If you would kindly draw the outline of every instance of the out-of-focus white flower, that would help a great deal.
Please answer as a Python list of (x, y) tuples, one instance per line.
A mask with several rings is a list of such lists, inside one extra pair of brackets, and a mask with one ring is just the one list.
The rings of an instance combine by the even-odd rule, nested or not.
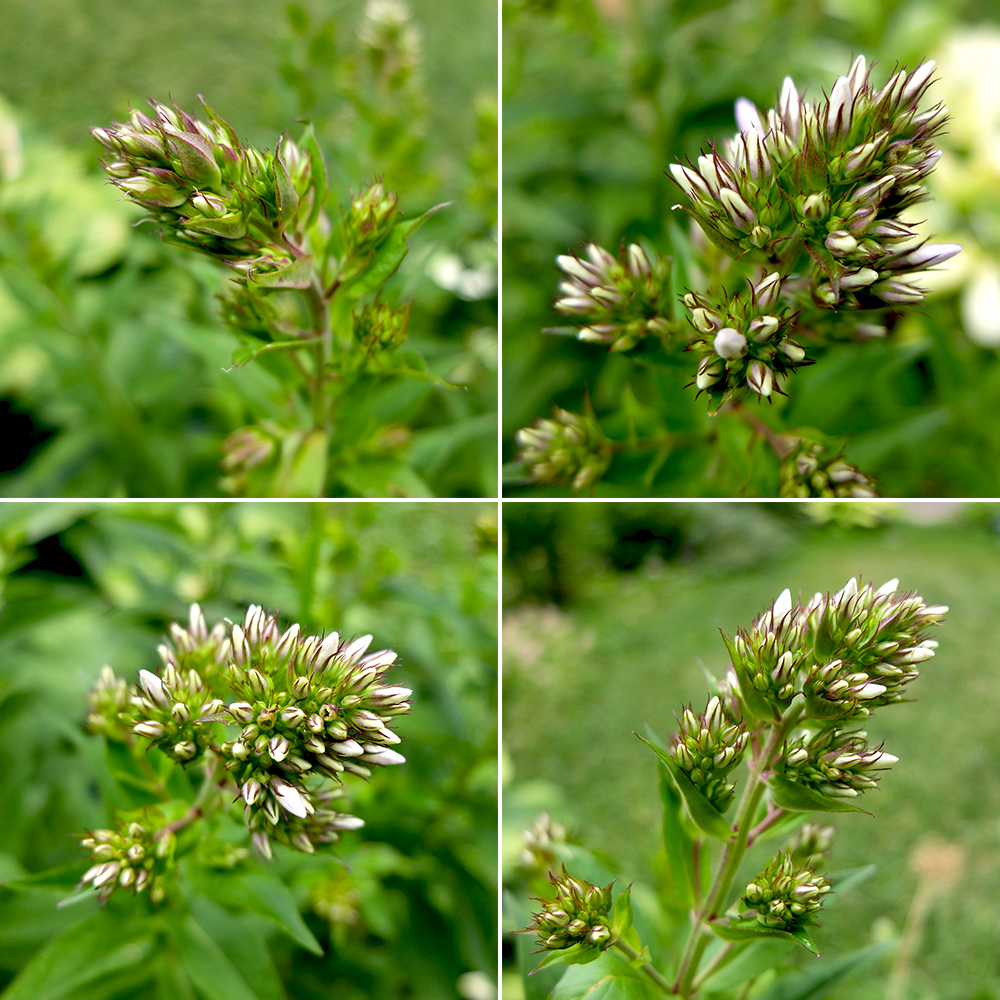
[(994, 349), (1000, 349), (1000, 269), (991, 264), (985, 264), (962, 292), (961, 308), (965, 332), (972, 341), (981, 346)]

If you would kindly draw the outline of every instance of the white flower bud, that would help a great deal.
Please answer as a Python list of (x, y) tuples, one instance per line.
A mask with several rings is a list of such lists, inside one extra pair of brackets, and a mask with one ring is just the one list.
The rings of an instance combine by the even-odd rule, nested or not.
[(719, 332), (714, 339), (713, 346), (716, 353), (721, 357), (728, 359), (738, 359), (747, 353), (747, 340), (740, 332), (732, 328), (724, 327)]

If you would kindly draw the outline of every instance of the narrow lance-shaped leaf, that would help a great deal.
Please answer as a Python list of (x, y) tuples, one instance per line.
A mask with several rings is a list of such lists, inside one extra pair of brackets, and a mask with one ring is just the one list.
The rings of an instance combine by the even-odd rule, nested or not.
[(766, 781), (775, 805), (790, 811), (805, 812), (813, 811), (834, 812), (861, 812), (873, 815), (843, 799), (824, 795), (819, 792), (797, 783), (781, 775), (774, 775)]
[(660, 763), (660, 794), (664, 809), (663, 822), (664, 847), (673, 886), (682, 905), (687, 909), (694, 905), (694, 879), (693, 840), (684, 825), (682, 817), (683, 801), (665, 765)]
[(817, 956), (820, 954), (811, 938), (807, 929), (800, 927), (789, 931), (765, 926), (754, 918), (750, 918), (723, 923), (709, 922), (709, 926), (715, 935), (727, 941), (739, 942), (770, 938), (794, 942)]
[(699, 829), (714, 838), (726, 841), (732, 839), (734, 831), (724, 817), (691, 782), (668, 752), (658, 747), (638, 734), (634, 733), (641, 741), (652, 749), (666, 766), (670, 778), (684, 801), (692, 820)]
[(724, 633), (720, 633), (729, 653), (733, 667), (739, 683), (741, 699), (751, 715), (762, 721), (775, 722), (775, 710), (753, 684), (744, 659), (738, 652), (735, 647)]

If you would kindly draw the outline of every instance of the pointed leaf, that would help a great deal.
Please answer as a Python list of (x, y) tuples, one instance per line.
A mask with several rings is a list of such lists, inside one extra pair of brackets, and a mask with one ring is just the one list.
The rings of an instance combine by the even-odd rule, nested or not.
[(755, 995), (755, 1000), (817, 1000), (828, 995), (845, 976), (880, 956), (894, 945), (895, 941), (886, 941), (865, 947), (845, 955), (812, 963), (803, 971), (779, 978), (763, 991)]
[(775, 805), (790, 811), (805, 812), (811, 811), (832, 812), (861, 812), (874, 815), (844, 800), (828, 796), (797, 783), (781, 775), (774, 775), (766, 781)]
[(838, 645), (832, 622), (834, 616), (828, 608), (818, 624), (814, 645), (814, 652), (817, 659), (821, 661), (829, 660), (837, 650)]
[(288, 176), (287, 171), (280, 157), (280, 141), (272, 156), (272, 169), (275, 185), (276, 198), (279, 210), (279, 224), (283, 226), (294, 214), (298, 207), (298, 195)]
[(630, 898), (632, 884), (630, 883), (618, 896), (614, 903), (612, 931), (615, 937), (622, 937), (631, 929), (633, 920), (633, 911)]
[[(143, 961), (153, 950), (153, 936), (131, 933), (102, 912), (69, 928), (53, 940), (33, 957), (3, 994), (3, 1000), (59, 1000), (78, 988)], [(134, 925), (138, 931), (144, 926), (141, 920), (136, 920)]]
[(210, 1000), (257, 1000), (252, 989), (219, 947), (193, 917), (189, 916), (185, 920), (175, 919), (171, 928), (177, 940), (182, 965), (199, 991)]
[(313, 954), (319, 956), (323, 956), (323, 949), (302, 918), (290, 890), (279, 877), (269, 872), (260, 871), (246, 874), (240, 880), (247, 893), (247, 907), (271, 919), (295, 942)]
[(443, 208), (450, 206), (453, 202), (448, 201), (434, 206), (426, 211), (414, 221), (404, 225), (405, 233), (407, 237), (411, 235), (433, 215)]
[(345, 281), (340, 287), (339, 291), (348, 293), (354, 297), (377, 292), (394, 274), (408, 251), (406, 240), (407, 235), (406, 226), (401, 223), (396, 223), (369, 263), (363, 267), (359, 273)]
[(236, 212), (214, 218), (200, 217), (186, 220), (183, 224), (184, 229), (218, 236), (225, 239), (240, 239), (247, 235), (247, 224), (241, 213)]
[(691, 782), (668, 752), (658, 747), (638, 734), (634, 733), (639, 739), (653, 750), (665, 765), (671, 780), (684, 801), (690, 816), (697, 827), (710, 836), (724, 841), (732, 839), (734, 831), (724, 817)]
[[(264, 353), (284, 349), (298, 349), (312, 346), (309, 340), (299, 340), (279, 341), (261, 344), (243, 346), (234, 350), (232, 357), (232, 367), (242, 367)], [(219, 716), (217, 718), (205, 717), (197, 721), (218, 721), (229, 716)], [(231, 369), (224, 369), (224, 371), (230, 371)]]
[(249, 288), (308, 288), (311, 284), (315, 259), (313, 254), (308, 254), (297, 259), (287, 266), (274, 271), (263, 273), (251, 272), (248, 278)]
[(533, 975), (543, 969), (558, 964), (576, 965), (587, 964), (594, 961), (600, 957), (601, 953), (598, 948), (588, 947), (578, 943), (567, 948), (547, 952), (541, 960), (528, 975)]
[(582, 968), (578, 967), (568, 969), (551, 994), (551, 1000), (663, 1000), (663, 994), (644, 973), (634, 968), (613, 948), (600, 954), (598, 960)]
[(326, 201), (327, 189), (327, 172), (324, 158), (316, 139), (313, 124), (309, 122), (303, 137), (304, 141), (304, 147), (309, 154), (312, 183), (313, 199), (310, 214), (304, 227), (307, 231), (315, 224)]
[(792, 946), (791, 942), (771, 939), (762, 939), (753, 942), (741, 953), (707, 979), (704, 984), (706, 991), (711, 992), (726, 990), (755, 978), (781, 962), (789, 953)]
[(778, 939), (798, 944), (815, 955), (819, 954), (806, 929), (800, 928), (790, 931), (764, 926), (755, 917), (730, 921), (727, 925), (709, 921), (709, 926), (716, 935), (724, 940), (733, 942), (752, 941), (760, 939)]
[(683, 801), (664, 764), (660, 763), (660, 796), (664, 807), (663, 824), (663, 841), (672, 883), (680, 901), (685, 908), (689, 908), (695, 904), (694, 883), (693, 839), (689, 834), (682, 820)]

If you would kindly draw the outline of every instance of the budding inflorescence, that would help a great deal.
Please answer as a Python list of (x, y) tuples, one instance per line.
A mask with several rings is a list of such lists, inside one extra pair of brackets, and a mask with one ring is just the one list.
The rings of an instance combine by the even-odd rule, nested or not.
[(577, 414), (556, 407), (552, 419), (539, 418), (533, 427), (523, 428), (517, 432), (517, 443), (522, 447), (518, 458), (527, 465), (529, 478), (538, 483), (555, 483), (570, 480), (574, 491), (581, 492), (597, 482), (610, 464), (611, 455), (608, 443), (595, 417), (591, 413)]
[(103, 905), (117, 888), (131, 889), (134, 895), (148, 891), (153, 904), (161, 902), (165, 894), (162, 878), (172, 860), (177, 838), (169, 828), (151, 829), (149, 823), (134, 822), (120, 823), (117, 830), (101, 829), (91, 831), (80, 843), (90, 851), (96, 862), (82, 877), (80, 887), (90, 885), (95, 889)]
[(811, 923), (816, 912), (820, 909), (824, 896), (832, 890), (831, 884), (826, 878), (807, 867), (797, 867), (788, 854), (780, 854), (772, 860), (764, 871), (759, 874), (747, 885), (742, 900), (748, 908), (757, 911), (757, 920), (765, 926), (782, 930), (793, 930)]
[(777, 770), (792, 773), (797, 784), (812, 788), (826, 796), (845, 798), (854, 798), (866, 790), (875, 787), (879, 776), (877, 772), (886, 769), (899, 759), (882, 751), (881, 747), (873, 749), (867, 743), (867, 733), (863, 731), (845, 732), (835, 727), (828, 727), (788, 742), (783, 757), (776, 762)]
[(782, 462), (780, 496), (788, 498), (878, 498), (874, 482), (856, 467), (849, 464), (838, 454), (830, 454), (823, 444), (803, 437)]
[(733, 800), (735, 786), (726, 780), (728, 774), (740, 764), (750, 737), (744, 724), (733, 719), (719, 697), (712, 695), (703, 714), (697, 716), (690, 706), (683, 710), (680, 720), (681, 729), (673, 735), (670, 749), (677, 764), (696, 788), (721, 812), (725, 812)]
[(790, 305), (816, 310), (851, 310), (857, 336), (863, 340), (879, 327), (877, 309), (920, 303), (924, 294), (914, 277), (957, 254), (960, 246), (917, 243), (919, 233), (900, 218), (903, 210), (927, 197), (924, 180), (942, 154), (932, 144), (948, 116), (941, 104), (921, 113), (918, 105), (932, 80), (934, 61), (924, 62), (913, 71), (897, 70), (881, 90), (871, 87), (866, 61), (861, 55), (821, 103), (806, 102), (791, 79), (786, 77), (777, 106), (762, 113), (742, 97), (735, 106), (739, 134), (698, 157), (697, 163), (671, 165), (672, 176), (690, 201), (682, 207), (726, 254), (756, 264), (750, 286), (771, 288), (774, 298), (765, 313), (717, 300), (717, 296), (687, 296), (693, 327), (706, 336), (694, 342), (705, 356), (698, 371), (698, 384), (718, 406), (744, 387), (764, 397), (780, 386), (781, 377), (805, 360), (805, 347), (788, 336), (800, 328), (803, 340), (814, 324), (786, 311)]
[(665, 284), (670, 276), (667, 262), (657, 254), (650, 258), (638, 243), (622, 247), (617, 259), (597, 243), (588, 243), (582, 255), (560, 255), (556, 262), (564, 274), (555, 303), (556, 310), (583, 324), (577, 336), (581, 341), (606, 344), (614, 351), (628, 350), (647, 334), (665, 337), (674, 329), (668, 317), (669, 307)]
[(570, 876), (564, 866), (560, 875), (549, 872), (549, 880), (556, 889), (556, 898), (552, 900), (537, 899), (542, 905), (541, 911), (534, 915), (534, 921), (521, 933), (537, 933), (540, 947), (546, 950), (559, 950), (578, 945), (588, 948), (606, 949), (613, 941), (611, 926), (612, 884), (601, 888)]
[(161, 672), (140, 671), (139, 684), (130, 689), (105, 667), (92, 698), (91, 728), (124, 742), (140, 737), (185, 767), (204, 759), (221, 762), (230, 775), (256, 846), (263, 855), (270, 856), (272, 839), (312, 854), (316, 845), (337, 841), (340, 831), (360, 828), (364, 821), (333, 808), (342, 790), (323, 784), (328, 779), (340, 782), (345, 773), (369, 778), (372, 768), (405, 762), (394, 748), (401, 740), (390, 727), (393, 718), (409, 710), (410, 689), (385, 683), (385, 675), (397, 658), (391, 649), (368, 653), (371, 635), (349, 640), (335, 632), (328, 635), (304, 635), (296, 623), (281, 631), (276, 616), (251, 605), (242, 623), (207, 627), (201, 609), (193, 604), (187, 627), (172, 624), (170, 639), (158, 648), (163, 664)]

